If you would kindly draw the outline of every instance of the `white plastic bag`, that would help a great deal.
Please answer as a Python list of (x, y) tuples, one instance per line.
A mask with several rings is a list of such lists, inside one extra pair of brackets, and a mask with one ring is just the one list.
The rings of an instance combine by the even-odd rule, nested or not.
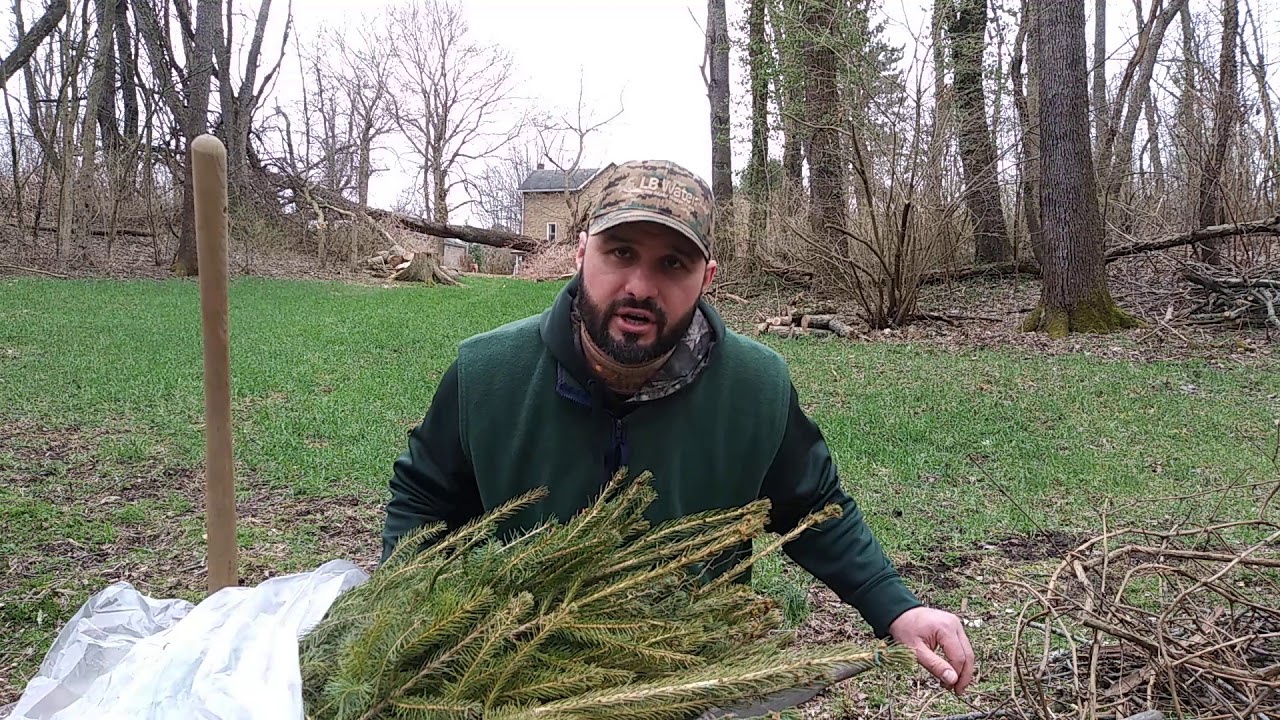
[(154, 600), (139, 593), (127, 583), (115, 583), (91, 597), (61, 630), (36, 675), (5, 720), (79, 720), (86, 717), (104, 720), (172, 720), (198, 718), (204, 720), (303, 719), (297, 640), (321, 619), (339, 594), (368, 580), (367, 574), (348, 561), (335, 559), (310, 572), (273, 578), (251, 588), (233, 587), (216, 592), (195, 606), (181, 600)]

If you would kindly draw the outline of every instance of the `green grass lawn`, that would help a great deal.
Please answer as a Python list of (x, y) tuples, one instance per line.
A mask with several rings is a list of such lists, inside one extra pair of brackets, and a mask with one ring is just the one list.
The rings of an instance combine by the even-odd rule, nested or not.
[[(1155, 521), (1199, 511), (1176, 500), (1158, 500), (1237, 480), (1263, 480), (1272, 470), (1258, 449), (1270, 441), (1280, 410), (1280, 374), (1275, 367), (1216, 369), (1203, 362), (1120, 363), (1079, 356), (1039, 357), (1000, 351), (966, 351), (899, 345), (770, 339), (789, 360), (800, 396), (826, 434), (845, 480), (895, 561), (918, 571), (950, 567), (978, 547), (1041, 529), (1070, 534), (1095, 530), (1103, 501), (1110, 501), (1112, 522)], [(0, 579), (0, 704), (12, 699), (30, 676), (59, 627), (90, 593), (123, 578), (156, 596), (198, 598), (202, 584), (200, 463), (203, 455), (201, 353), (197, 287), (194, 282), (0, 281)], [(465, 288), (374, 287), (331, 283), (241, 279), (231, 285), (231, 349), (242, 568), (246, 582), (310, 567), (335, 556), (370, 565), (379, 553), (378, 529), (389, 468), (461, 339), (538, 311), (550, 302), (560, 285), (472, 278)], [(804, 619), (804, 578), (786, 563), (774, 562), (759, 577), (760, 586), (787, 599), (793, 620)], [(971, 612), (982, 608), (981, 580), (932, 586), (927, 572), (909, 572), (921, 594), (947, 605), (969, 597)]]

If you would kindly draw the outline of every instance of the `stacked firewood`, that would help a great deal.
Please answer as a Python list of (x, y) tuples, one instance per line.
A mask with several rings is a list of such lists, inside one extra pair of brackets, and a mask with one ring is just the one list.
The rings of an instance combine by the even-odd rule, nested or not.
[(823, 337), (837, 336), (846, 339), (854, 334), (852, 326), (838, 318), (834, 309), (821, 308), (813, 311), (794, 311), (790, 314), (766, 318), (755, 326), (758, 335), (767, 334), (784, 337), (796, 337), (800, 336)]

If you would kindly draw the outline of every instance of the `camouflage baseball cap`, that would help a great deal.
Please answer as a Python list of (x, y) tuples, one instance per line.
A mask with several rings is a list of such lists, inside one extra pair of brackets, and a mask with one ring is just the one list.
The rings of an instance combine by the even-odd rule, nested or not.
[(660, 160), (641, 160), (621, 163), (608, 171), (591, 213), (588, 230), (589, 234), (596, 234), (623, 223), (646, 221), (662, 224), (681, 233), (697, 245), (706, 259), (710, 260), (713, 210), (713, 198), (710, 188), (695, 174), (673, 162)]

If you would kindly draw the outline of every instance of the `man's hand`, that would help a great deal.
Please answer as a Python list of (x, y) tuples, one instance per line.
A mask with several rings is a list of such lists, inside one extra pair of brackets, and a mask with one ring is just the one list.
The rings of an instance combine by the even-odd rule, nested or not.
[[(975, 667), (975, 656), (958, 617), (948, 612), (924, 607), (915, 607), (901, 614), (890, 626), (890, 634), (900, 644), (914, 650), (918, 662), (944, 685), (958, 694), (962, 693), (972, 680)], [(945, 654), (945, 660), (934, 652), (939, 646)]]

